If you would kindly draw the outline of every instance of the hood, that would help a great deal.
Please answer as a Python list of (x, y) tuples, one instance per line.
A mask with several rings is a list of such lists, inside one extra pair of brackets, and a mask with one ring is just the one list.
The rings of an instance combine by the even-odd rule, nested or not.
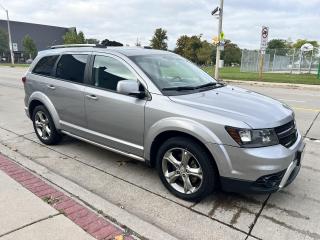
[(226, 86), (224, 87), (202, 92), (177, 96), (171, 96), (169, 97), (172, 101), (212, 113), (244, 122), (253, 128), (273, 128), (285, 124), (293, 119), (293, 111), (286, 105), (276, 100), (252, 91), (243, 89), (238, 87)]

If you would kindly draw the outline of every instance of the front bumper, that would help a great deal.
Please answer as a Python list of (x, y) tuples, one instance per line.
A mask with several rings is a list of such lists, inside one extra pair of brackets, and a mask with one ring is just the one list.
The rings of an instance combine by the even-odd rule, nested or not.
[[(300, 133), (296, 142), (289, 148), (279, 145), (267, 147), (250, 149), (227, 146), (220, 146), (216, 145), (214, 151), (211, 151), (217, 163), (221, 179), (221, 185), (223, 190), (233, 192), (260, 192), (265, 193), (278, 191), (291, 183), (296, 177), (299, 172), (304, 151), (305, 144)], [(219, 154), (216, 154), (218, 150), (219, 147), (220, 151)]]
[(300, 148), (296, 153), (296, 157), (290, 164), (288, 168), (282, 171), (272, 174), (263, 176), (259, 178), (255, 181), (246, 181), (242, 180), (223, 177), (222, 176), (220, 180), (222, 189), (229, 192), (242, 192), (265, 193), (270, 193), (278, 191), (292, 183), (298, 174), (300, 170), (301, 166), (301, 161), (303, 158), (305, 144), (303, 143)]

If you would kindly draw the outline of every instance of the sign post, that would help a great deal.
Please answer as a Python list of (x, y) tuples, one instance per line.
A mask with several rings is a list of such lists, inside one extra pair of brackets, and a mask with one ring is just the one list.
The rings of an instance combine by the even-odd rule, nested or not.
[(221, 40), (221, 36), (224, 37), (224, 34), (222, 32), (223, 12), (223, 8), (224, 0), (220, 0), (220, 6), (218, 7), (219, 13), (219, 17), (218, 34), (218, 39), (219, 45), (217, 46), (216, 57), (215, 74), (215, 79), (218, 80), (219, 80), (219, 67), (221, 51), (221, 47), (220, 44)]
[(259, 67), (259, 80), (262, 80), (263, 76), (262, 77), (263, 71), (264, 61), (264, 57), (267, 46), (268, 41), (269, 29), (268, 27), (264, 26), (262, 27), (261, 36), (260, 52)]

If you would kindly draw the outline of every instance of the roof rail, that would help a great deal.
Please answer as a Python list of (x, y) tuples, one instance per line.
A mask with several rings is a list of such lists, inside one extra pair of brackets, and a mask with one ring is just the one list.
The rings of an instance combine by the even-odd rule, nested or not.
[(49, 47), (52, 49), (62, 48), (77, 47), (96, 47), (96, 44), (66, 44), (62, 45), (56, 45)]

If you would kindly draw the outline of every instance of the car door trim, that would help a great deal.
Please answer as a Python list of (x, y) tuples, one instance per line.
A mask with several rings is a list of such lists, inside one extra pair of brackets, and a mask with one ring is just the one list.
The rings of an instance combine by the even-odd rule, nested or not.
[(140, 145), (135, 144), (127, 141), (123, 140), (107, 135), (101, 133), (85, 128), (69, 123), (64, 121), (60, 120), (60, 124), (65, 125), (71, 128), (76, 129), (83, 132), (89, 133), (89, 134), (98, 136), (102, 138), (107, 139), (112, 141), (117, 142), (121, 144), (129, 146), (140, 150), (144, 150), (144, 147)]
[(136, 160), (143, 161), (144, 163), (145, 159), (139, 156), (125, 152), (122, 151), (105, 145), (95, 142), (79, 136), (71, 133), (67, 131), (63, 130), (61, 130), (61, 132), (72, 137), (80, 140), (97, 146), (113, 152), (126, 156), (132, 158)]

